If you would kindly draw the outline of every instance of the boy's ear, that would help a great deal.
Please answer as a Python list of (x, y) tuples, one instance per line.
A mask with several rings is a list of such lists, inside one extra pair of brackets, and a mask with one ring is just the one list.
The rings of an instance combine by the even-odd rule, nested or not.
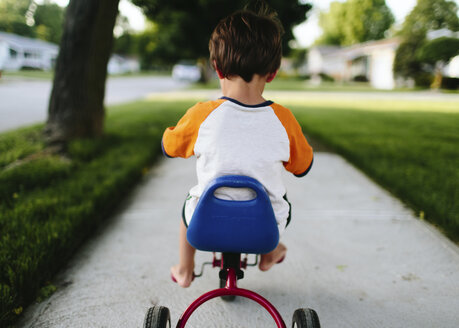
[(224, 79), (224, 77), (219, 68), (217, 67), (216, 62), (214, 59), (213, 64), (214, 68), (219, 78), (220, 79)]
[(266, 82), (268, 83), (272, 81), (275, 77), (278, 71), (277, 69), (275, 72), (271, 73), (268, 74)]

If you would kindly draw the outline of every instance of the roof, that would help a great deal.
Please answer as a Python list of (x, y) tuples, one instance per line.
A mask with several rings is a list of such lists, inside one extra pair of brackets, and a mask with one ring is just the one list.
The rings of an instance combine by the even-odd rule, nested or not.
[(5, 41), (18, 47), (29, 49), (44, 50), (56, 50), (60, 47), (53, 43), (47, 42), (42, 40), (25, 37), (10, 33), (0, 31), (0, 41)]
[(344, 58), (351, 60), (378, 50), (390, 49), (394, 50), (397, 49), (400, 43), (400, 39), (395, 37), (393, 38), (385, 39), (373, 41), (369, 41), (362, 43), (352, 45), (347, 47), (331, 46), (317, 46), (312, 49), (319, 51), (319, 52), (323, 58), (335, 58), (339, 57)]
[(328, 45), (318, 45), (320, 46), (315, 46), (311, 49), (313, 49), (317, 51), (323, 56), (324, 56), (335, 53), (341, 50), (342, 49), (340, 46)]
[(376, 51), (387, 49), (396, 50), (400, 44), (400, 39), (395, 37), (394, 38), (378, 40), (374, 41), (369, 41), (362, 43), (343, 48), (340, 52), (342, 56), (344, 56), (349, 59), (357, 58), (357, 57)]
[(393, 38), (377, 40), (373, 40), (353, 45), (342, 49), (345, 50), (350, 50), (368, 48), (374, 48), (378, 47), (382, 48), (387, 47), (391, 48), (392, 47), (398, 47), (400, 43), (401, 42), (399, 38), (395, 37)]

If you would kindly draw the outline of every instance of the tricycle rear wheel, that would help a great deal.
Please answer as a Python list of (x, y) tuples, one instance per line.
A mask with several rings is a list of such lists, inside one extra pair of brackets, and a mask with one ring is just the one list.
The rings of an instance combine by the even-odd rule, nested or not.
[(154, 306), (150, 308), (149, 308), (146, 314), (144, 322), (143, 328), (171, 328), (170, 313), (169, 309), (167, 307), (159, 306)]
[(312, 309), (306, 308), (302, 308), (304, 309), (296, 309), (293, 315), (293, 319), (292, 328), (320, 328), (320, 324), (318, 316), (316, 312)]

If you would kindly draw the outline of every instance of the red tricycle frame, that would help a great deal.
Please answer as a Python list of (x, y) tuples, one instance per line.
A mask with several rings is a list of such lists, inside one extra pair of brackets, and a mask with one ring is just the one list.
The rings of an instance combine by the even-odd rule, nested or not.
[(230, 296), (238, 296), (250, 299), (256, 302), (267, 310), (274, 320), (278, 328), (286, 328), (285, 322), (280, 314), (274, 306), (270, 302), (260, 295), (250, 290), (239, 288), (237, 286), (238, 277), (242, 278), (243, 276), (241, 269), (247, 267), (247, 259), (241, 261), (240, 254), (228, 253), (222, 253), (222, 260), (217, 260), (214, 254), (213, 266), (221, 266), (220, 277), (226, 276), (226, 284), (224, 288), (215, 289), (204, 294), (195, 300), (185, 311), (180, 318), (176, 327), (181, 328), (185, 327), (186, 323), (196, 309), (206, 302), (217, 297)]

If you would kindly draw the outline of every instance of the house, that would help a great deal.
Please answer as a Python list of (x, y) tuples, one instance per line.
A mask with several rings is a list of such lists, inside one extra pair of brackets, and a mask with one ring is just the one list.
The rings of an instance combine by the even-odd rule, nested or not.
[[(368, 81), (374, 88), (381, 89), (392, 89), (396, 87), (397, 82), (393, 70), (395, 55), (400, 42), (399, 38), (392, 38), (376, 41), (371, 41), (347, 47), (327, 46), (318, 46), (310, 49), (308, 61), (308, 72), (311, 76), (313, 82), (320, 82), (322, 73), (331, 77), (338, 81)], [(444, 76), (459, 78), (459, 56), (456, 56), (444, 67), (443, 72)], [(428, 34), (430, 39), (446, 35), (443, 30), (439, 30), (434, 33)]]
[(381, 89), (393, 89), (395, 86), (395, 78), (393, 72), (393, 65), (395, 54), (400, 42), (397, 38), (389, 39), (366, 42), (348, 47), (326, 46), (313, 47), (310, 51), (308, 61), (308, 70), (311, 75), (313, 80), (318, 78), (320, 74), (325, 74), (332, 77), (338, 81), (367, 80), (374, 88)]
[(367, 42), (342, 49), (342, 53), (347, 63), (347, 80), (353, 80), (359, 77), (367, 80), (374, 88), (381, 89), (392, 89), (396, 86), (393, 68), (396, 51), (401, 41), (397, 38), (392, 38), (388, 39)]
[(25, 37), (0, 31), (0, 70), (11, 71), (15, 71), (26, 68), (45, 70), (50, 70), (54, 68), (59, 49), (58, 45), (40, 40)]
[[(34, 39), (17, 35), (0, 31), (0, 71), (17, 71), (24, 68), (44, 70), (50, 70), (54, 69), (55, 64), (59, 51), (59, 46), (55, 44), (44, 41), (38, 39)], [(137, 59), (126, 58), (118, 55), (112, 55), (108, 64), (108, 70), (109, 74), (122, 74), (136, 72), (140, 71), (140, 65)]]
[(324, 74), (334, 78), (334, 79), (339, 81), (343, 80), (346, 67), (346, 62), (342, 57), (340, 53), (341, 47), (337, 46), (318, 46), (310, 49), (308, 56), (308, 67), (307, 71), (311, 76), (314, 81), (320, 82), (320, 75)]
[(451, 59), (451, 61), (444, 67), (443, 72), (444, 76), (446, 76), (454, 78), (459, 78), (459, 55)]

